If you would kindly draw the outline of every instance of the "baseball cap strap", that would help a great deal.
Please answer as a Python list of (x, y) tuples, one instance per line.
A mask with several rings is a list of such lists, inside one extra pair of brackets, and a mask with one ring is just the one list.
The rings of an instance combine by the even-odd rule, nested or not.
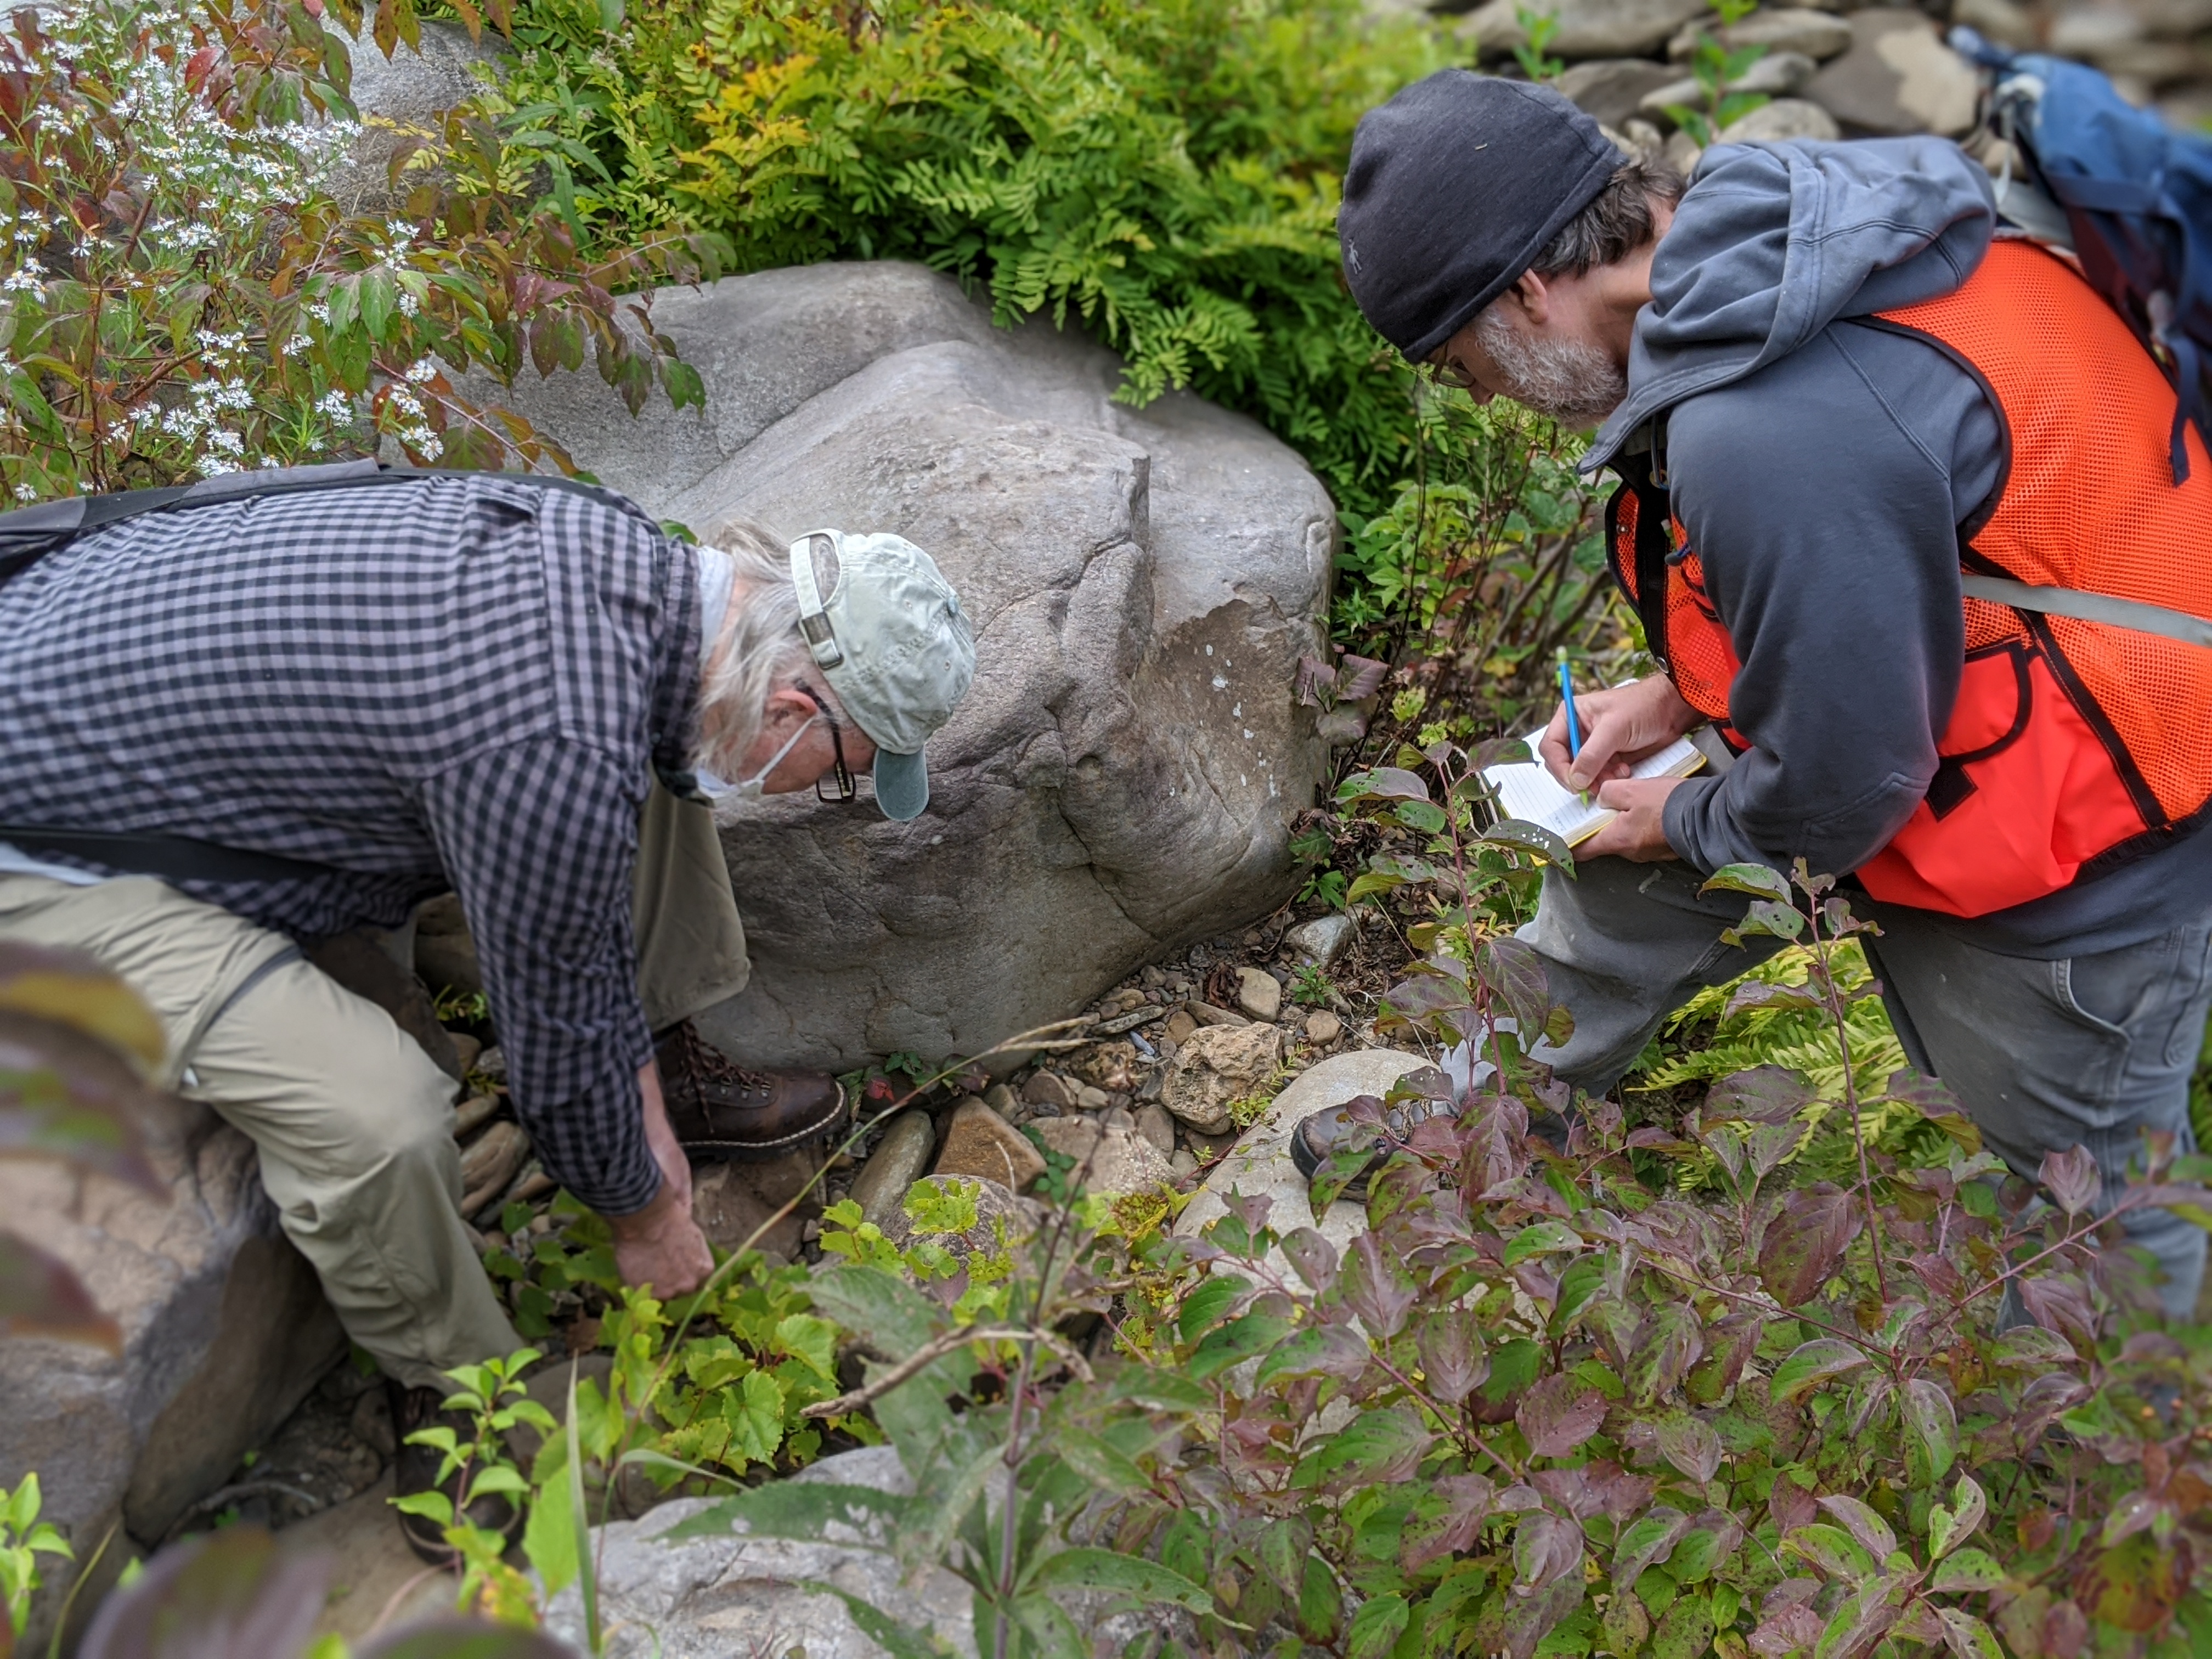
[(819, 593), (815, 568), (816, 541), (826, 544), (822, 551), (836, 555), (836, 532), (829, 531), (812, 532), (792, 543), (788, 550), (791, 574), (799, 605), (799, 627), (817, 665), (825, 669), (841, 666), (845, 657), (826, 612), (825, 604)]

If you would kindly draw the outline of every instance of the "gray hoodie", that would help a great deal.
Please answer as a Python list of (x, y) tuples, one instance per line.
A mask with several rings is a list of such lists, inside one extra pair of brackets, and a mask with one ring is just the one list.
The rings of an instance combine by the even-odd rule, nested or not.
[[(1754, 747), (1723, 776), (1692, 778), (1669, 796), (1663, 826), (1674, 851), (1700, 870), (1744, 859), (1842, 874), (1863, 863), (1901, 828), (1927, 789), (1958, 688), (1964, 653), (1957, 530), (1988, 502), (2005, 471), (2003, 426), (1977, 380), (1934, 346), (1857, 320), (1952, 291), (1980, 264), (1998, 223), (1989, 176), (1948, 140), (1910, 138), (1858, 143), (1729, 145), (1708, 150), (1652, 264), (1653, 301), (1637, 319), (1626, 402), (1599, 433), (1586, 468), (1643, 441), (1652, 414), (1671, 409), (1666, 429), (1672, 498), (1743, 665), (1731, 694), (1732, 720)], [(2166, 932), (2179, 910), (2212, 908), (2212, 833), (2183, 836), (2089, 883), (1958, 927), (1989, 949), (2061, 957), (2122, 947)]]

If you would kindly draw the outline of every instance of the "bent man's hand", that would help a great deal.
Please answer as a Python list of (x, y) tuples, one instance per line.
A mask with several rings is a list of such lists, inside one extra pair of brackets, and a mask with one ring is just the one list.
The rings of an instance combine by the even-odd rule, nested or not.
[(1638, 862), (1673, 860), (1677, 857), (1665, 836), (1662, 817), (1667, 796), (1685, 780), (1674, 776), (1648, 779), (1619, 779), (1601, 784), (1596, 794), (1597, 804), (1619, 814), (1575, 849), (1578, 860), (1615, 854)]
[(1581, 753), (1571, 761), (1568, 752), (1565, 708), (1558, 709), (1537, 744), (1537, 757), (1558, 782), (1578, 793), (1610, 780), (1628, 778), (1632, 764), (1678, 738), (1700, 723), (1702, 717), (1681, 698), (1665, 675), (1659, 675), (1620, 687), (1577, 694), (1576, 710), (1583, 729)]
[(663, 1176), (660, 1190), (644, 1209), (628, 1216), (607, 1218), (613, 1235), (617, 1266), (625, 1283), (637, 1288), (650, 1285), (655, 1295), (664, 1299), (696, 1291), (714, 1270), (711, 1250), (691, 1214), (692, 1184), (690, 1165), (668, 1121), (657, 1067), (651, 1061), (639, 1072), (647, 1139)]

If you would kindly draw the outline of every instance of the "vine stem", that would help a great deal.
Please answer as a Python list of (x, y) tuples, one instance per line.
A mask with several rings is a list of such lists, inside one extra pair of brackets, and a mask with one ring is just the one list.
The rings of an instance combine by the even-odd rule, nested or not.
[(1808, 889), (1812, 902), (1813, 946), (1820, 969), (1823, 999), (1836, 1028), (1841, 1060), (1844, 1102), (1851, 1124), (1878, 1296), (1886, 1309), (1889, 1302), (1879, 1212), (1875, 1205), (1863, 1125), (1861, 1121), (1848, 1030), (1847, 1011), (1832, 969), (1833, 939), (1822, 938), (1819, 896)]

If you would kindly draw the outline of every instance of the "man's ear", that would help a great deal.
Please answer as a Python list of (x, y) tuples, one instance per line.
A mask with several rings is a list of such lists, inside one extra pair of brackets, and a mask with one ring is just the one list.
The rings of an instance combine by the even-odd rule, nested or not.
[(1542, 276), (1532, 270), (1522, 273), (1508, 293), (1534, 327), (1541, 327), (1550, 320), (1555, 308), (1556, 295)]

